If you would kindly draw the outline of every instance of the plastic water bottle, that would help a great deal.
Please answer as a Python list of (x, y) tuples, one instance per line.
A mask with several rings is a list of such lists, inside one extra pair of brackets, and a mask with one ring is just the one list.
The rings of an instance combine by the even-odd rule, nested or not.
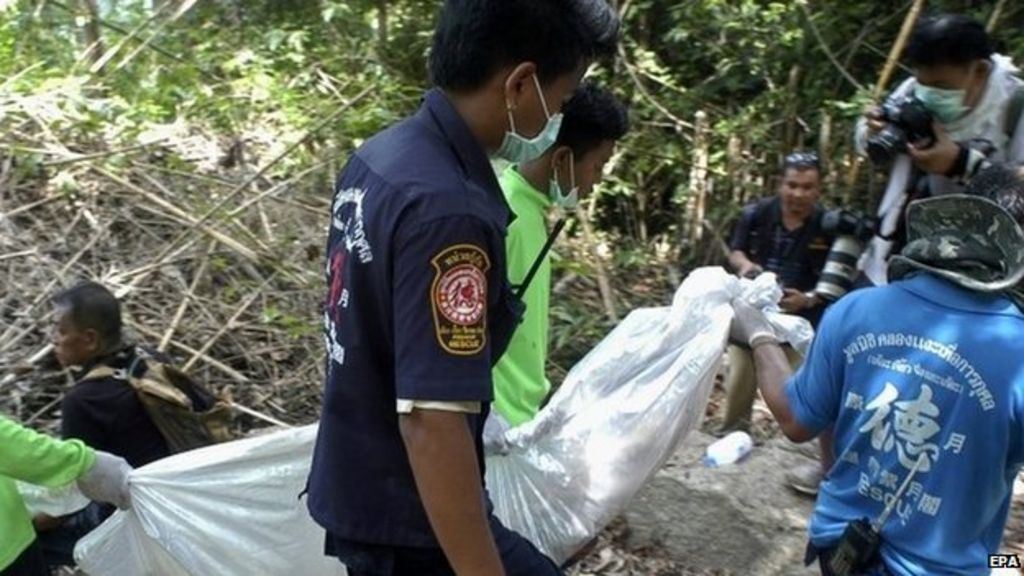
[(753, 442), (749, 434), (742, 431), (735, 431), (718, 440), (709, 446), (703, 459), (704, 464), (710, 467), (716, 467), (734, 463), (744, 458), (752, 450)]

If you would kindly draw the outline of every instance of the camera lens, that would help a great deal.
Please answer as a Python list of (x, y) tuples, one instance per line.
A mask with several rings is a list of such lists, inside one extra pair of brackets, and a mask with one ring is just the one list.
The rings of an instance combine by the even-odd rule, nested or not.
[(836, 238), (831, 248), (815, 290), (817, 294), (826, 300), (831, 301), (837, 300), (847, 293), (852, 286), (857, 274), (857, 263), (865, 245), (853, 235), (844, 235)]
[(870, 159), (873, 163), (882, 165), (887, 164), (899, 153), (903, 152), (906, 148), (906, 137), (904, 131), (898, 127), (892, 124), (888, 124), (879, 132), (868, 140), (867, 145), (867, 152)]

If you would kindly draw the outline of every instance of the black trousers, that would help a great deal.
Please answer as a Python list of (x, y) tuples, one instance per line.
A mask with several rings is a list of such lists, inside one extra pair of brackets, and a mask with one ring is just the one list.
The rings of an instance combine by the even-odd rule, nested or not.
[(37, 541), (43, 553), (47, 566), (53, 568), (61, 566), (75, 566), (73, 551), (78, 541), (97, 527), (117, 509), (112, 506), (92, 501), (86, 508), (73, 514), (63, 517), (64, 523), (59, 527), (50, 531), (37, 533)]
[(44, 558), (42, 549), (37, 539), (10, 565), (0, 572), (0, 576), (48, 576), (49, 572)]
[[(836, 548), (818, 548), (809, 542), (807, 548), (805, 555), (805, 566), (810, 566), (814, 561), (818, 561), (822, 576), (835, 576), (835, 574), (829, 567), (829, 561)], [(879, 559), (878, 565), (874, 567), (867, 572), (856, 576), (891, 576), (891, 573)]]
[[(440, 548), (419, 548), (374, 546), (337, 539), (328, 534), (325, 549), (327, 555), (337, 557), (346, 564), (349, 576), (456, 576)], [(517, 533), (506, 528), (494, 518), (491, 523), (492, 532), (507, 576), (562, 576), (563, 573), (553, 561), (538, 550), (534, 545)]]

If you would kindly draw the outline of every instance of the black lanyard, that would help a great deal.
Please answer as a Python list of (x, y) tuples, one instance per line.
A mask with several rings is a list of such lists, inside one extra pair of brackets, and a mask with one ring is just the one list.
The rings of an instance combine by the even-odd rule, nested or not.
[(516, 291), (514, 295), (521, 300), (551, 248), (560, 233), (566, 224), (565, 218), (560, 218), (556, 223), (540, 252), (533, 262), (529, 270), (522, 283), (515, 287)]

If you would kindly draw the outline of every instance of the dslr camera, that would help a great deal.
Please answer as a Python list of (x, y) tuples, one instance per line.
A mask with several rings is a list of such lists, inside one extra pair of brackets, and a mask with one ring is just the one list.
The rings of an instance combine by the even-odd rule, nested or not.
[(890, 163), (898, 154), (906, 152), (909, 142), (924, 148), (930, 147), (935, 141), (936, 137), (932, 128), (933, 118), (931, 114), (920, 100), (913, 96), (908, 96), (888, 100), (881, 106), (880, 119), (886, 123), (885, 128), (867, 139), (867, 153), (871, 161), (879, 166)]
[(823, 213), (820, 225), (822, 231), (835, 237), (814, 292), (824, 300), (831, 302), (839, 299), (849, 291), (857, 277), (858, 272), (857, 267), (858, 261), (868, 242), (876, 233), (878, 220), (856, 211), (845, 209), (834, 209)]

